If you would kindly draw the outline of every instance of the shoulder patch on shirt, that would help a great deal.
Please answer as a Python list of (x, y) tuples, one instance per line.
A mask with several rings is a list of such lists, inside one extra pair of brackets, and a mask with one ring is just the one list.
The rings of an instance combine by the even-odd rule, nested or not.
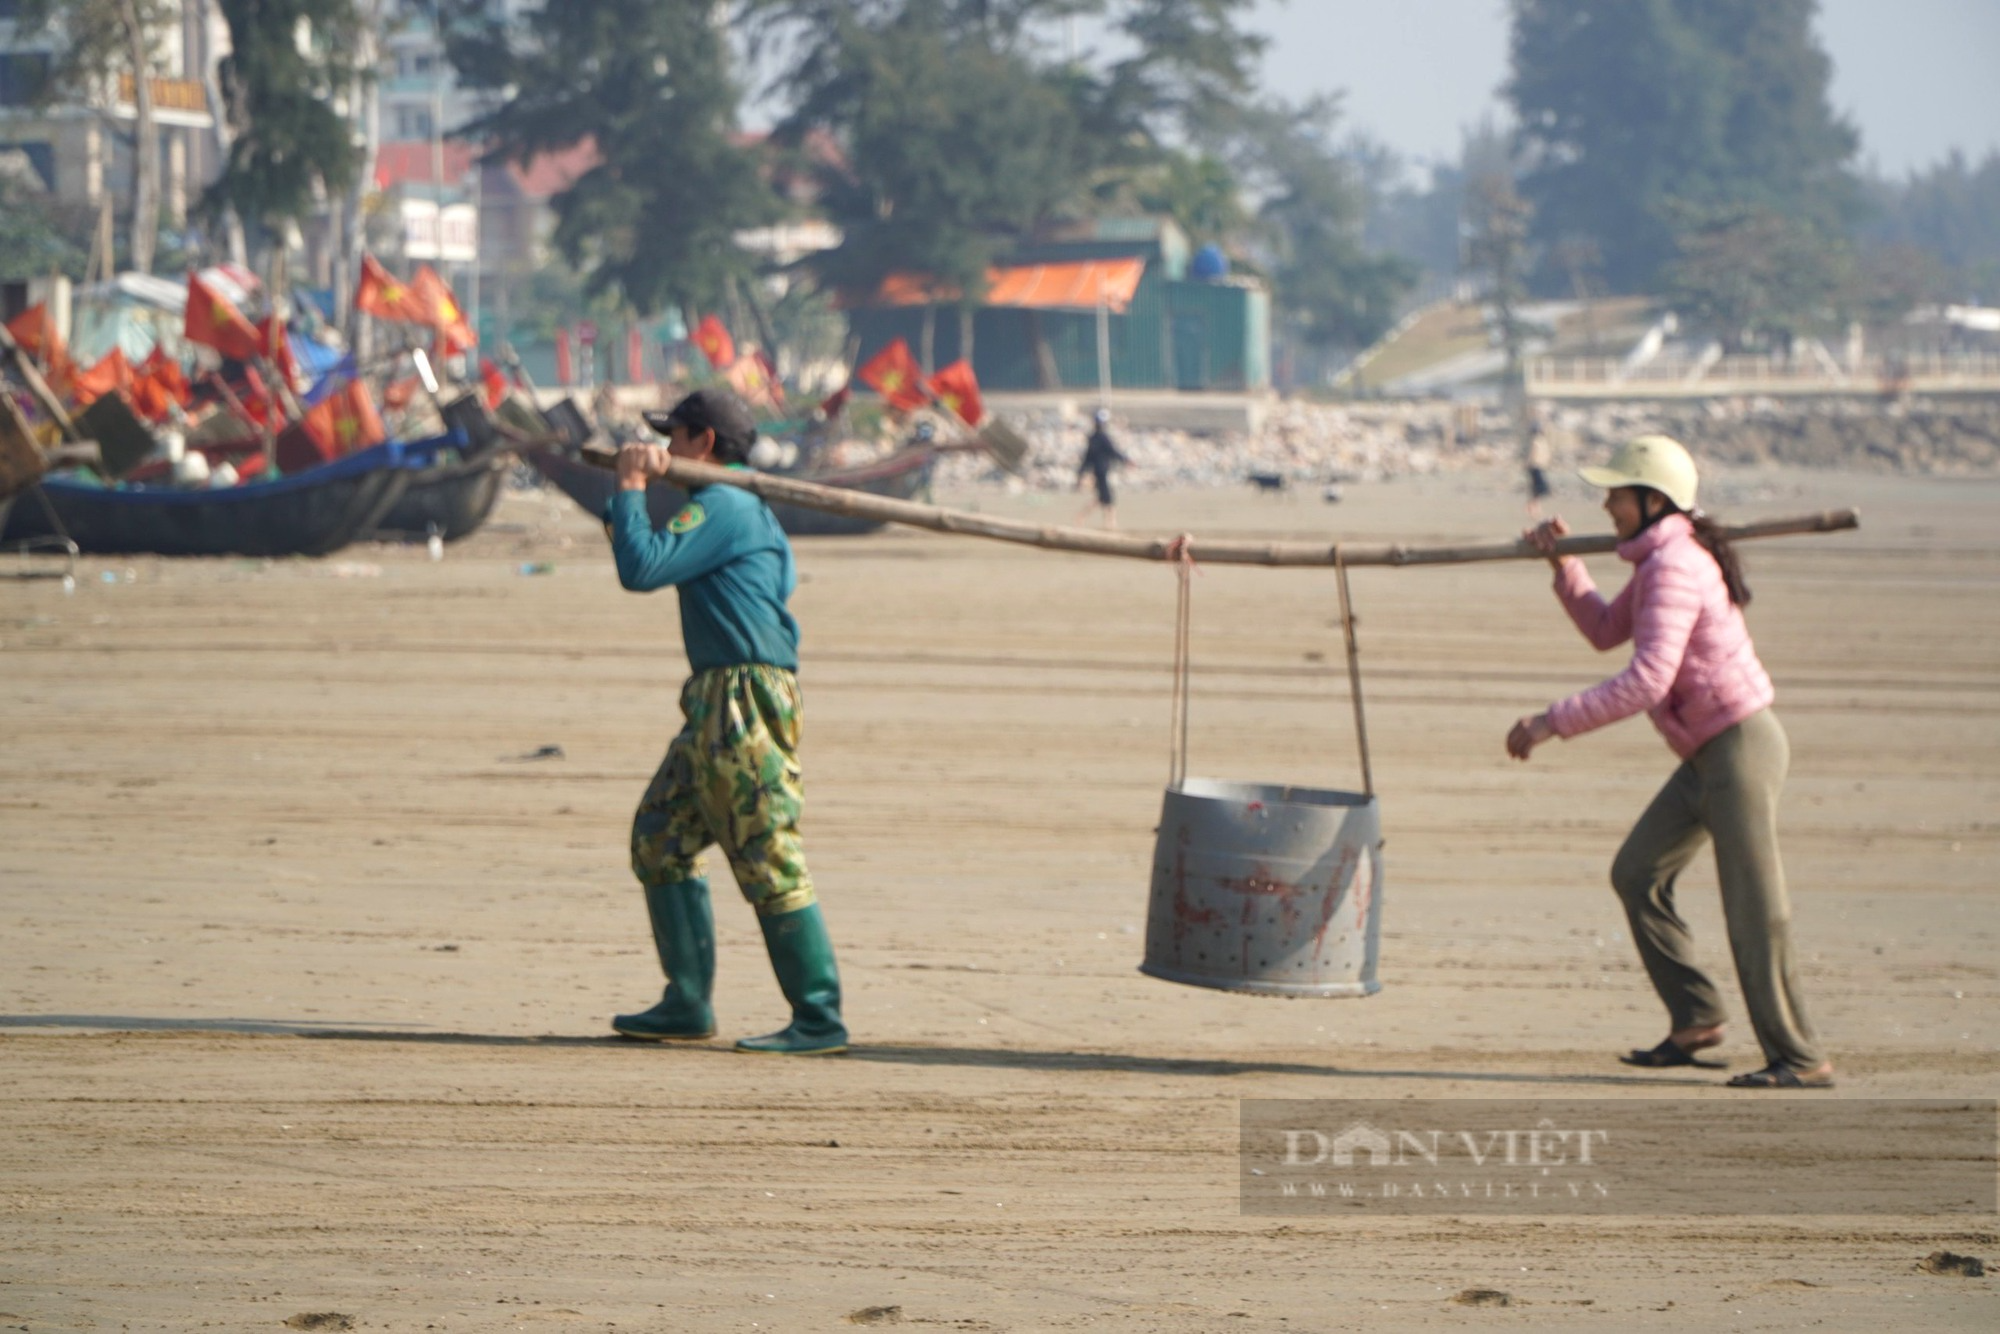
[(706, 512), (700, 503), (690, 502), (669, 521), (668, 531), (677, 535), (684, 534), (704, 523), (706, 516)]

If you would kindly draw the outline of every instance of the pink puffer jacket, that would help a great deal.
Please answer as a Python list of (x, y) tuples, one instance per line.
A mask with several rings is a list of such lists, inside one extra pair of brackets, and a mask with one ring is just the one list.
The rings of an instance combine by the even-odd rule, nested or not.
[(1637, 566), (1627, 585), (1609, 604), (1600, 596), (1580, 559), (1563, 559), (1555, 581), (1556, 592), (1585, 638), (1602, 652), (1631, 639), (1636, 647), (1630, 664), (1616, 676), (1552, 705), (1547, 714), (1556, 733), (1567, 739), (1645, 710), (1676, 754), (1688, 759), (1710, 739), (1773, 703), (1775, 690), (1755, 651), (1740, 608), (1731, 603), (1717, 562), (1695, 537), (1688, 517), (1673, 513), (1618, 547), (1618, 555)]

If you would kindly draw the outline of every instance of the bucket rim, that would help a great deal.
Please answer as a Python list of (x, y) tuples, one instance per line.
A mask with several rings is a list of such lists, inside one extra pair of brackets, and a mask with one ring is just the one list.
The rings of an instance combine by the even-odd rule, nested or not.
[(1206, 801), (1305, 807), (1317, 809), (1360, 809), (1380, 806), (1380, 795), (1335, 788), (1190, 776), (1165, 789), (1167, 796)]

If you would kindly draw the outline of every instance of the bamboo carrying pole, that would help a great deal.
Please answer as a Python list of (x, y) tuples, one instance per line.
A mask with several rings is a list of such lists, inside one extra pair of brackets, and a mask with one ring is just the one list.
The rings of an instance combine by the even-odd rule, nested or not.
[[(1159, 561), (1169, 560), (1170, 539), (1027, 523), (826, 486), (768, 474), (672, 459), (665, 479), (686, 489), (715, 484), (738, 486), (764, 499), (846, 516), (1065, 551)], [(1283, 567), (1346, 566), (1415, 566), (1542, 558), (1525, 540), (1454, 546), (1416, 546), (1397, 543), (1269, 543), (1196, 538), (1192, 549), (1201, 563)], [(1840, 531), (1859, 528), (1858, 511), (1845, 509), (1733, 525), (1721, 531), (1732, 540)], [(1564, 537), (1556, 544), (1559, 555), (1580, 555), (1613, 551), (1619, 539), (1608, 534)], [(584, 459), (605, 468), (614, 467), (615, 455), (605, 450), (585, 450)]]

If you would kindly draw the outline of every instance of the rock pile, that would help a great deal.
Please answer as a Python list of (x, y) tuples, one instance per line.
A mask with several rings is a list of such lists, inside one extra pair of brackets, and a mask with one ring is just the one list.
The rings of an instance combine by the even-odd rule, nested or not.
[[(1565, 469), (1601, 455), (1630, 435), (1658, 431), (1678, 437), (1703, 458), (1739, 467), (1771, 464), (1873, 471), (1958, 474), (2000, 470), (2000, 402), (1947, 405), (1826, 402), (1804, 403), (1758, 399), (1659, 404), (1545, 405), (1541, 410), (1555, 467)], [(1119, 481), (1130, 489), (1235, 485), (1260, 475), (1298, 486), (1519, 466), (1519, 451), (1504, 413), (1493, 407), (1438, 403), (1330, 405), (1293, 401), (1275, 405), (1255, 432), (1209, 435), (1112, 423), (1113, 439), (1132, 462)], [(1007, 484), (1041, 491), (1073, 488), (1089, 420), (1050, 412), (1011, 420), (1033, 447), (1025, 478), (1013, 483), (979, 455), (953, 455), (942, 461), (937, 478), (942, 485)]]

